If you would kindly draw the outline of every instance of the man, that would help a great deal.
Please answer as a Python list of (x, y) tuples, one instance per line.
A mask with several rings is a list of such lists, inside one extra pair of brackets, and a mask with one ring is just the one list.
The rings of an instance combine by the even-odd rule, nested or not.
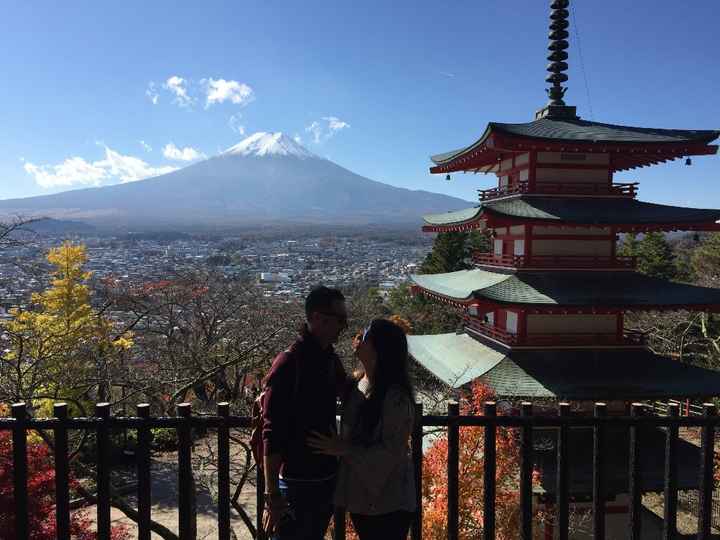
[(332, 500), (338, 463), (335, 457), (317, 454), (305, 443), (311, 432), (316, 431), (328, 435), (336, 431), (336, 401), (342, 391), (346, 375), (339, 358), (332, 347), (347, 326), (347, 314), (344, 297), (339, 290), (321, 286), (312, 290), (305, 301), (306, 322), (299, 336), (289, 349), (276, 357), (265, 381), (265, 392), (263, 400), (263, 438), (264, 448), (265, 496), (269, 519), (269, 529), (273, 531), (277, 540), (321, 540), (324, 536), (333, 511)]

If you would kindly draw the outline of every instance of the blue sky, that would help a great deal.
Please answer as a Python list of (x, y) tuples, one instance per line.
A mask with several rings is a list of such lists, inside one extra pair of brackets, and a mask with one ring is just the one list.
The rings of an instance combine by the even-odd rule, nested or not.
[[(546, 102), (544, 87), (548, 0), (459, 0), (444, 3), (415, 0), (314, 1), (150, 2), (36, 2), (5, 0), (0, 28), (0, 63), (4, 82), (0, 86), (0, 198), (23, 197), (100, 184), (117, 183), (181, 167), (204, 155), (212, 156), (256, 131), (281, 131), (299, 138), (307, 148), (367, 177), (398, 186), (436, 191), (474, 200), (476, 188), (494, 185), (495, 178), (454, 174), (451, 183), (428, 173), (429, 155), (464, 146), (478, 138), (488, 121), (525, 122)], [(717, 0), (693, 0), (688, 5), (654, 0), (574, 0), (567, 103), (577, 105), (583, 119), (653, 127), (700, 129), (720, 129), (720, 74), (717, 58), (720, 17)], [(689, 168), (679, 161), (617, 175), (618, 180), (639, 180), (642, 200), (702, 207), (720, 207), (720, 157), (696, 157)], [(576, 32), (578, 28), (584, 62), (581, 66)], [(589, 101), (582, 66), (588, 79)]]

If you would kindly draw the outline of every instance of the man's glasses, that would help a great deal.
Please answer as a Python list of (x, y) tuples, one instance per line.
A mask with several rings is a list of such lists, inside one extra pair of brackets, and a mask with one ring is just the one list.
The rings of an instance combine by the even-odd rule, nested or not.
[(348, 316), (345, 314), (341, 314), (330, 312), (317, 312), (325, 316), (331, 317), (338, 321), (341, 324), (347, 326), (348, 322)]

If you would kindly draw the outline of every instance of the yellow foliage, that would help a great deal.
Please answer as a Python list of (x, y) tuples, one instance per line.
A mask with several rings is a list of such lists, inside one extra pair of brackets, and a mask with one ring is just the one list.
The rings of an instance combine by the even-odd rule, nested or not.
[[(7, 360), (31, 364), (42, 374), (42, 385), (35, 387), (34, 395), (40, 397), (57, 394), (56, 390), (68, 383), (75, 384), (82, 381), (93, 368), (93, 358), (100, 354), (107, 355), (132, 347), (132, 339), (129, 334), (113, 339), (111, 323), (95, 311), (90, 302), (90, 292), (86, 282), (92, 275), (83, 268), (87, 260), (85, 246), (66, 241), (60, 246), (50, 250), (46, 258), (52, 266), (50, 287), (43, 292), (32, 294), (32, 310), (11, 310), (13, 317), (5, 326), (11, 338), (12, 347)], [(52, 404), (39, 403), (43, 413), (52, 413)]]

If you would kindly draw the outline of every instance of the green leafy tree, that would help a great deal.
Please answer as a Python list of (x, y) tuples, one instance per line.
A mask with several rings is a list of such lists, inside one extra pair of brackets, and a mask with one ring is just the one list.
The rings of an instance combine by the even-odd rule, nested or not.
[(416, 334), (434, 334), (455, 331), (460, 323), (461, 317), (458, 310), (441, 303), (429, 300), (421, 295), (413, 295), (410, 290), (410, 286), (406, 284), (393, 289), (388, 296), (387, 304), (390, 312), (408, 321)]
[(638, 244), (639, 242), (635, 233), (627, 233), (624, 237), (620, 246), (618, 250), (618, 255), (628, 257), (637, 256)]
[(471, 268), (471, 258), (474, 251), (484, 252), (488, 251), (490, 246), (490, 240), (486, 232), (476, 231), (470, 232), (451, 232), (439, 233), (435, 239), (432, 250), (426, 257), (420, 268), (421, 273), (431, 274), (457, 271)]
[(652, 232), (647, 234), (637, 243), (638, 270), (647, 275), (664, 279), (674, 279), (676, 275), (676, 270), (674, 256), (672, 248), (661, 232)]
[(698, 282), (704, 285), (717, 287), (720, 283), (720, 233), (714, 233), (707, 236), (704, 240), (693, 252), (690, 258), (693, 272)]
[(637, 270), (644, 274), (664, 279), (673, 279), (678, 275), (674, 254), (671, 246), (662, 233), (658, 232), (652, 232), (644, 235), (642, 239), (638, 239), (636, 235), (632, 233), (625, 236), (617, 254), (623, 256), (632, 256), (637, 257)]

